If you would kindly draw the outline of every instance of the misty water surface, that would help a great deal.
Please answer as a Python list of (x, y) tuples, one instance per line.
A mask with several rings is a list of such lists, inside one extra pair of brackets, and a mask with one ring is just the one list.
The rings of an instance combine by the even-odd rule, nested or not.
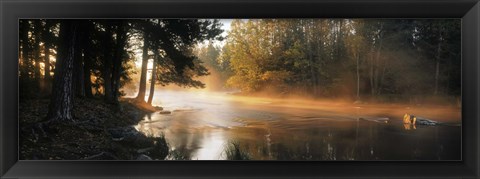
[[(461, 123), (460, 108), (450, 107), (415, 107), (396, 105), (354, 105), (349, 103), (321, 102), (285, 98), (279, 99), (248, 97), (243, 97), (225, 93), (221, 93), (197, 91), (182, 91), (156, 90), (153, 105), (161, 106), (172, 114), (161, 114), (157, 112), (147, 116), (135, 127), (140, 131), (148, 135), (158, 136), (164, 134), (172, 150), (179, 151), (191, 159), (196, 160), (220, 160), (225, 159), (225, 146), (233, 142), (239, 143), (252, 159), (257, 160), (461, 160)], [(404, 125), (401, 119), (405, 113), (427, 117), (447, 124), (436, 126)]]

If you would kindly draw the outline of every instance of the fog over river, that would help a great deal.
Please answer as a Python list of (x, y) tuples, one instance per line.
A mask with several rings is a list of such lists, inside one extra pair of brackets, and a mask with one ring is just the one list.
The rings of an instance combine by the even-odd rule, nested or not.
[[(228, 93), (197, 91), (178, 91), (161, 89), (155, 92), (153, 105), (163, 107), (165, 111), (171, 111), (170, 115), (157, 112), (146, 116), (135, 128), (148, 135), (158, 136), (164, 134), (171, 148), (194, 160), (226, 160), (225, 147), (232, 143), (237, 143), (254, 160), (461, 160), (461, 109), (457, 107), (444, 107), (424, 106), (356, 104), (327, 101), (318, 101), (287, 98), (280, 99), (276, 98), (245, 97)], [(443, 123), (435, 126), (413, 125), (404, 125), (402, 121), (404, 113), (420, 116)]]

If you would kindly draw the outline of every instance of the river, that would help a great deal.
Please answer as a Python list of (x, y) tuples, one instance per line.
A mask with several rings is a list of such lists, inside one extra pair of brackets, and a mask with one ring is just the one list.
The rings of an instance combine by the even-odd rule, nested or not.
[[(257, 160), (461, 160), (461, 108), (449, 107), (431, 107), (396, 105), (373, 105), (369, 104), (357, 105), (349, 103), (292, 99), (286, 98), (281, 99), (271, 98), (245, 97), (219, 92), (156, 90), (153, 105), (160, 106), (172, 113), (166, 114), (154, 113), (146, 116), (135, 128), (147, 135), (159, 136), (164, 134), (172, 151), (176, 151), (188, 158), (194, 160), (222, 160), (227, 159), (226, 148), (233, 143), (238, 144), (248, 155), (250, 159)], [(404, 125), (402, 121), (404, 113), (413, 114), (446, 123), (442, 125), (433, 126), (411, 125)]]

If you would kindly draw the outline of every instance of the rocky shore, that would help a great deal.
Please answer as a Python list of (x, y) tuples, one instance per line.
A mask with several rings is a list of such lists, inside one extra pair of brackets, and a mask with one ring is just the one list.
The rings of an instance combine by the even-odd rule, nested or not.
[(74, 104), (74, 121), (67, 122), (45, 123), (45, 117), (48, 111), (48, 99), (40, 99), (21, 101), (19, 107), (19, 148), (21, 160), (163, 160), (168, 156), (169, 148), (167, 143), (164, 137), (157, 137), (147, 136), (137, 131), (133, 126), (139, 122), (146, 114), (161, 110), (163, 110), (159, 107), (153, 107), (145, 103), (138, 103), (131, 99), (122, 99), (118, 105), (108, 104), (100, 99), (88, 99), (77, 98)]

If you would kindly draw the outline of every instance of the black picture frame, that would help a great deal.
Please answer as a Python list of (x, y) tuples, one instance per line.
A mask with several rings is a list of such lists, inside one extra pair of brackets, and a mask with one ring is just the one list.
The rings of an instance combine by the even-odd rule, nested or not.
[[(213, 178), (339, 178), (388, 178), (480, 178), (480, 125), (479, 121), (480, 83), (480, 0), (316, 0), (171, 0), (152, 1), (118, 0), (0, 0), (0, 52), (1, 56), (0, 67), (0, 178), (149, 178), (153, 177), (174, 178), (190, 178), (194, 177)], [(153, 17), (174, 18), (334, 18), (462, 18), (462, 157), (463, 161), (442, 161), (436, 162), (408, 161), (354, 161), (350, 162), (342, 161), (315, 162), (301, 161), (18, 161), (18, 100), (18, 57), (18, 18), (151, 18)]]

